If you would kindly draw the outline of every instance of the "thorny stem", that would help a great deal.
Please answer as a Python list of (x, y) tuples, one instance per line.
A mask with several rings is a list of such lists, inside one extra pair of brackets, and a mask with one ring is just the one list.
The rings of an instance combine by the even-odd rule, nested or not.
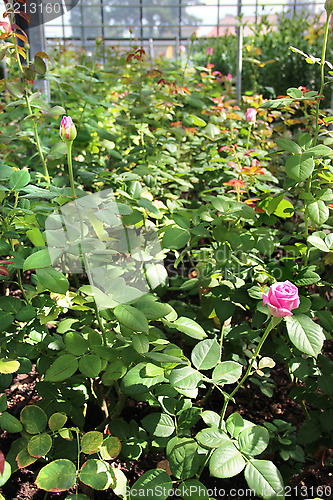
[[(47, 166), (41, 147), (39, 138), (37, 124), (37, 122), (34, 118), (33, 124), (33, 128), (35, 140), (38, 152), (43, 166), (44, 174), (46, 180), (49, 185), (51, 182)], [(15, 34), (14, 33), (13, 40), (16, 57), (20, 72), (24, 78), (23, 68), (21, 63)], [(30, 116), (33, 116), (33, 113), (26, 89), (24, 89), (24, 97), (28, 110)]]
[[(329, 23), (331, 14), (327, 13), (327, 17), (324, 30), (324, 39), (323, 43), (321, 60), (320, 64), (321, 80), (321, 84), (316, 104), (315, 120), (316, 124), (315, 133), (312, 143), (313, 148), (317, 143), (318, 136), (319, 130), (319, 113), (321, 100), (325, 84), (324, 72), (325, 66), (325, 58), (326, 54), (327, 44), (330, 22)], [(305, 230), (305, 237), (307, 241), (309, 233), (309, 218), (308, 203), (305, 208), (304, 214)], [(310, 193), (311, 187), (312, 175), (307, 180), (305, 189), (307, 193)], [(307, 266), (310, 253), (310, 249), (309, 244), (308, 246), (304, 262), (304, 265)]]
[[(99, 47), (100, 46), (96, 44), (96, 47), (91, 72), (89, 84), (89, 88), (91, 88), (91, 86), (93, 75), (95, 71), (96, 63)], [(85, 100), (81, 113), (77, 122), (77, 128), (79, 128), (80, 122), (81, 120), (87, 104), (87, 100)]]
[(252, 122), (250, 122), (248, 132), (246, 145), (245, 149), (248, 150), (249, 146), (249, 144), (252, 128)]
[(324, 37), (321, 60), (320, 64), (321, 78), (321, 84), (316, 104), (316, 115), (315, 113), (316, 124), (315, 135), (313, 139), (312, 146), (313, 147), (316, 145), (319, 131), (319, 112), (321, 100), (323, 93), (325, 83), (324, 76), (325, 59), (327, 46), (328, 35), (330, 23), (329, 24), (330, 18), (330, 14), (327, 13), (327, 17), (325, 25)]
[(191, 41), (189, 52), (187, 57), (186, 60), (184, 67), (182, 78), (182, 82), (181, 86), (184, 86), (184, 82), (190, 58), (192, 53), (194, 42), (194, 41), (192, 38)]
[(225, 397), (224, 404), (221, 413), (221, 417), (220, 426), (224, 419), (225, 413), (229, 402), (233, 397), (246, 380), (250, 373), (254, 363), (264, 343), (272, 329), (281, 321), (281, 318), (272, 317), (254, 353), (251, 359), (247, 369), (244, 375), (239, 382), (235, 388), (228, 397)]
[(75, 199), (76, 197), (74, 182), (73, 170), (72, 163), (72, 142), (70, 141), (66, 143), (67, 145), (67, 153), (68, 165), (69, 177), (71, 189), (72, 198)]

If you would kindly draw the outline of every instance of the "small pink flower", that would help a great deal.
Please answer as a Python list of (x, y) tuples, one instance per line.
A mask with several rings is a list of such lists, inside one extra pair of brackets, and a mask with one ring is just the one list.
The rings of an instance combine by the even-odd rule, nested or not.
[(186, 51), (186, 47), (184, 45), (180, 45), (179, 48), (180, 53), (185, 53)]
[(232, 75), (233, 74), (229, 73), (227, 75), (227, 79), (231, 84), (232, 80)]
[(300, 303), (298, 292), (298, 288), (289, 281), (283, 282), (277, 282), (272, 285), (269, 290), (267, 294), (263, 294), (263, 305), (268, 305), (269, 312), (276, 317), (282, 317), (291, 316), (294, 314), (290, 311), (299, 307)]
[(63, 141), (68, 142), (72, 142), (76, 138), (77, 132), (72, 120), (70, 116), (63, 116), (63, 118), (60, 125), (60, 136)]
[(256, 119), (257, 111), (255, 108), (249, 108), (246, 110), (245, 117), (246, 121), (250, 122), (251, 123), (255, 123)]
[(207, 47), (207, 56), (212, 56), (213, 54), (213, 47), (209, 47), (208, 49)]

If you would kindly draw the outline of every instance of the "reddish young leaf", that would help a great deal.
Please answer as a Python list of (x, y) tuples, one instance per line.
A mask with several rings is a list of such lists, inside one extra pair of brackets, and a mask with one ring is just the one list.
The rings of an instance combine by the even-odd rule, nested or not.
[(31, 17), (28, 13), (20, 11), (16, 13), (22, 18), (29, 24), (31, 23)]
[(5, 464), (5, 458), (1, 450), (0, 452), (0, 472), (1, 476), (3, 475)]

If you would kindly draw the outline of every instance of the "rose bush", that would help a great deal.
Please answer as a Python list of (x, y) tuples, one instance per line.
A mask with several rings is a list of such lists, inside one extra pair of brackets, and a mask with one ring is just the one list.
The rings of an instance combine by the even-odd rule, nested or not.
[[(0, 479), (0, 486), (21, 467), (34, 471), (38, 488), (50, 492), (77, 489), (66, 498), (87, 500), (86, 489), (110, 490), (118, 497), (134, 500), (163, 485), (167, 494), (153, 496), (165, 500), (173, 487), (199, 491), (208, 499), (209, 472), (223, 488), (227, 479), (234, 476), (266, 499), (281, 498), (284, 485), (328, 443), (332, 436), (332, 361), (321, 351), (332, 330), (332, 216), (330, 210), (333, 180), (331, 147), (320, 143), (325, 123), (317, 92), (291, 88), (283, 98), (266, 103), (261, 95), (245, 95), (236, 106), (229, 78), (214, 71), (211, 64), (194, 70), (185, 54), (171, 66), (168, 60), (153, 68), (143, 48), (130, 47), (128, 51), (107, 50), (103, 67), (89, 61), (86, 54), (61, 51), (56, 57), (58, 69), (55, 80), (46, 69), (47, 56), (42, 53), (17, 76), (18, 48), (9, 39), (6, 53), (13, 59), (7, 75), (14, 81), (0, 81), (5, 93), (6, 113), (2, 113), (1, 217), (2, 221), (0, 275), (4, 292), (0, 302), (0, 383), (3, 394), (0, 398), (0, 425), (6, 433), (18, 437), (5, 455), (7, 472)], [(130, 248), (144, 233), (146, 245), (143, 254), (149, 292), (134, 299), (126, 284), (122, 267), (134, 269)], [(10, 387), (17, 372), (33, 377), (35, 392), (15, 408)], [(290, 440), (283, 432), (295, 415), (285, 410), (283, 415), (270, 404), (281, 400), (281, 373), (284, 385), (288, 381), (297, 421)], [(51, 106), (32, 91), (24, 77), (37, 70), (51, 82)], [(150, 228), (158, 239), (164, 265), (149, 266)], [(79, 129), (74, 142), (62, 126), (60, 142), (57, 121), (62, 115)], [(272, 409), (253, 413), (253, 395)], [(244, 113), (249, 106), (257, 110), (256, 123), (248, 123)], [(62, 265), (52, 268), (49, 249), (56, 249)], [(95, 291), (105, 275), (116, 285), (100, 290)], [(83, 267), (92, 257), (96, 279)], [(84, 203), (84, 217), (69, 216)], [(142, 477), (132, 476), (129, 468), (144, 471)], [(266, 294), (264, 287), (277, 281)], [(104, 48), (97, 40), (96, 51)]]

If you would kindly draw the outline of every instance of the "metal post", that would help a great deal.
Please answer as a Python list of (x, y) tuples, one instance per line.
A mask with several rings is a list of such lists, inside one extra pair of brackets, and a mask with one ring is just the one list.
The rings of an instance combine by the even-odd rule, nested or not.
[(143, 45), (143, 0), (140, 0), (140, 35), (141, 49)]
[[(34, 56), (37, 52), (45, 52), (45, 41), (43, 21), (43, 8), (37, 8), (35, 12), (30, 13), (32, 27), (27, 23), (18, 15), (15, 16), (15, 22), (26, 34), (28, 38), (29, 48), (27, 51), (27, 60), (33, 60)], [(45, 94), (48, 100), (50, 97), (50, 91), (49, 82), (43, 79), (39, 80), (35, 79), (34, 88)], [(24, 46), (24, 43), (18, 39), (18, 44)], [(27, 64), (28, 61), (22, 60), (22, 64)]]
[(220, 23), (219, 25), (220, 21), (220, 0), (218, 0), (217, 9), (217, 37), (221, 36), (220, 35)]
[(237, 102), (240, 106), (241, 102), (241, 90), (242, 68), (242, 57), (243, 35), (243, 28), (241, 23), (242, 5), (242, 0), (238, 0), (237, 7), (237, 11), (238, 25), (236, 26), (237, 42), (237, 63), (236, 86), (236, 90)]
[(81, 0), (80, 3), (80, 8), (81, 26), (81, 41), (83, 49), (86, 50), (86, 43), (85, 24), (85, 19), (84, 12), (85, 8), (84, 4), (84, 0)]
[[(178, 18), (178, 35), (179, 43), (178, 45), (180, 45), (182, 38), (182, 29), (181, 25), (182, 19), (182, 0), (179, 0)], [(178, 54), (179, 52), (179, 46), (178, 47)]]

